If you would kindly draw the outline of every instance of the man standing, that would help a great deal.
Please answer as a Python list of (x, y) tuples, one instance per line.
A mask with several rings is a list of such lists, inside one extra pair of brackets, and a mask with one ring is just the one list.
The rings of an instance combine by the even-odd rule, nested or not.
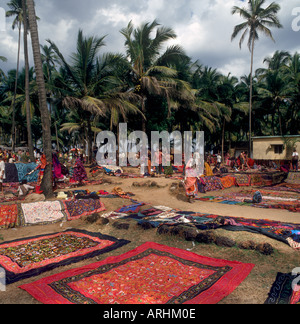
[(0, 193), (3, 194), (3, 184), (5, 177), (5, 164), (3, 156), (0, 156)]

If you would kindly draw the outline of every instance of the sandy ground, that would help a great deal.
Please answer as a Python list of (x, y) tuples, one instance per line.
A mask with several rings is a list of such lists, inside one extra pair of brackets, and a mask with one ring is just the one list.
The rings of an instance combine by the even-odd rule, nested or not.
[[(267, 258), (255, 251), (251, 252), (233, 248), (220, 248), (214, 245), (208, 246), (201, 244), (192, 245), (192, 242), (187, 242), (180, 238), (159, 236), (155, 229), (147, 231), (140, 229), (134, 221), (129, 231), (117, 230), (110, 225), (90, 225), (81, 220), (71, 222), (41, 226), (26, 227), (7, 230), (0, 230), (0, 236), (7, 241), (44, 234), (59, 232), (71, 228), (83, 229), (94, 232), (99, 232), (120, 238), (129, 239), (131, 243), (115, 251), (101, 256), (101, 260), (113, 255), (119, 255), (135, 248), (145, 242), (151, 241), (184, 249), (192, 249), (196, 253), (210, 257), (254, 263), (256, 267), (249, 276), (236, 291), (222, 301), (222, 303), (240, 304), (245, 303), (261, 304), (265, 301), (270, 288), (275, 279), (277, 272), (290, 272), (296, 267), (300, 266), (299, 251), (295, 251), (287, 245), (260, 235), (243, 232), (230, 232), (218, 229), (218, 232), (233, 238), (238, 241), (243, 241), (251, 239), (258, 242), (269, 242), (276, 250), (275, 254)], [(284, 210), (264, 209), (251, 207), (226, 205), (216, 203), (196, 201), (193, 205), (179, 200), (170, 193), (169, 188), (172, 183), (179, 181), (163, 178), (151, 179), (164, 188), (138, 188), (132, 186), (133, 182), (139, 182), (143, 183), (149, 179), (123, 179), (112, 177), (107, 177), (114, 183), (90, 187), (83, 187), (79, 189), (88, 189), (92, 191), (101, 189), (111, 192), (114, 187), (120, 187), (126, 192), (131, 192), (135, 194), (134, 199), (151, 205), (162, 205), (187, 211), (191, 211), (228, 216), (275, 220), (285, 222), (300, 223), (300, 213), (292, 213)], [(6, 292), (0, 292), (0, 304), (39, 304), (29, 294), (18, 288), (21, 284), (29, 283), (47, 276), (95, 262), (100, 258), (94, 258), (49, 272), (33, 278), (8, 286)], [(112, 211), (126, 205), (130, 205), (130, 201), (125, 199), (103, 199), (107, 211)], [(226, 189), (226, 193), (240, 190), (237, 188)], [(208, 195), (215, 195), (213, 191)]]

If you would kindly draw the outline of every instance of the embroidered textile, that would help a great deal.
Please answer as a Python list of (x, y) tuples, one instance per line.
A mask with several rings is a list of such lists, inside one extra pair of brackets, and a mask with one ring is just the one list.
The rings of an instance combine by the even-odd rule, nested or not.
[(146, 243), (138, 248), (118, 257), (112, 257), (98, 263), (52, 276), (20, 287), (25, 290), (38, 300), (46, 304), (160, 304), (210, 304), (217, 303), (232, 292), (250, 273), (255, 265), (203, 257), (190, 252), (153, 243)]
[(212, 177), (202, 177), (205, 183), (205, 191), (215, 191), (222, 190), (223, 188), (222, 181), (221, 183), (221, 178), (219, 178), (215, 176), (210, 176)]
[(79, 217), (90, 215), (94, 213), (98, 213), (104, 211), (105, 209), (104, 204), (98, 199), (99, 200), (91, 199), (84, 199), (80, 200), (73, 200), (63, 201), (62, 203), (64, 207), (64, 210), (67, 215), (68, 220), (71, 220), (81, 218)]
[(14, 228), (16, 225), (17, 227), (18, 219), (18, 210), (19, 212), (18, 206), (17, 204), (13, 204), (11, 205), (0, 205), (0, 227), (1, 229), (5, 229)]
[(130, 242), (123, 240), (118, 240), (112, 237), (106, 236), (99, 233), (93, 233), (77, 230), (68, 230), (64, 232), (38, 236), (0, 244), (0, 266), (6, 270), (6, 282), (8, 284), (37, 275), (43, 272), (51, 270), (59, 266), (67, 265), (81, 260), (99, 255), (115, 249)]
[(244, 186), (250, 186), (251, 184), (251, 177), (249, 175), (243, 174), (235, 174), (236, 182), (237, 186), (241, 187)]
[(21, 204), (21, 209), (22, 211), (20, 215), (20, 221), (22, 226), (26, 226), (36, 224), (42, 224), (53, 223), (58, 222), (65, 218), (65, 215), (62, 209), (62, 204), (58, 201), (47, 201), (45, 202), (38, 202), (26, 204)]
[[(268, 298), (265, 303), (266, 304), (300, 304), (300, 291), (294, 291), (292, 285), (293, 285), (293, 281), (298, 277), (291, 274), (288, 274), (278, 273), (275, 281), (270, 291)], [(300, 288), (299, 285), (298, 288)]]

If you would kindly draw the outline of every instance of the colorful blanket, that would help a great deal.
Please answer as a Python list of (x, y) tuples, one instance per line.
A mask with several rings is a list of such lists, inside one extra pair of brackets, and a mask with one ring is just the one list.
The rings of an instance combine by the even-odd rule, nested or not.
[(236, 181), (235, 177), (231, 176), (225, 176), (220, 179), (223, 187), (225, 189), (230, 188), (236, 185)]
[(137, 203), (132, 205), (126, 206), (124, 206), (117, 210), (115, 211), (118, 213), (134, 213), (139, 212), (140, 208), (145, 204), (143, 203)]
[(67, 217), (68, 220), (72, 220), (80, 218), (80, 217), (90, 215), (94, 213), (98, 213), (104, 211), (105, 207), (103, 203), (99, 200), (91, 199), (85, 199), (81, 200), (71, 200), (63, 201), (62, 203), (64, 207), (64, 212), (66, 213)]
[(244, 186), (250, 186), (251, 184), (251, 179), (250, 175), (242, 174), (235, 174), (235, 177), (237, 186), (241, 187)]
[[(300, 304), (300, 290), (299, 281), (295, 275), (289, 274), (278, 273), (275, 281), (271, 289), (268, 297), (265, 304), (272, 304), (270, 305), (279, 304)], [(293, 283), (297, 283), (296, 284), (295, 289), (293, 289)]]
[(231, 261), (212, 259), (179, 249), (169, 247), (150, 242), (143, 245), (134, 250), (117, 257), (111, 257), (103, 261), (90, 265), (58, 274), (21, 287), (42, 303), (49, 304), (213, 304), (217, 303), (234, 291), (246, 278), (255, 265)]
[(0, 205), (0, 229), (6, 229), (13, 228), (17, 226), (18, 222), (19, 209), (17, 204), (13, 204), (11, 205)]
[(102, 217), (109, 217), (113, 219), (121, 218), (125, 219), (129, 218), (134, 219), (141, 225), (148, 223), (154, 227), (158, 227), (164, 225), (174, 226), (183, 224), (195, 227), (200, 230), (205, 230), (221, 228), (232, 231), (247, 231), (258, 234), (261, 234), (277, 240), (289, 245), (294, 249), (300, 249), (300, 224), (286, 223), (275, 221), (259, 219), (248, 219), (240, 217), (225, 217), (217, 215), (190, 211), (182, 211), (175, 209), (171, 209), (163, 206), (151, 207), (149, 205), (149, 208), (141, 212), (129, 214), (119, 213), (113, 212)]
[(26, 164), (20, 163), (15, 163), (15, 165), (17, 169), (19, 182), (20, 182), (23, 180), (27, 180), (28, 184), (30, 182), (37, 182), (38, 178), (38, 171), (36, 171), (31, 175), (26, 176), (26, 174), (27, 174), (34, 170), (37, 166), (35, 163), (30, 163)]
[(280, 197), (278, 196), (276, 197), (266, 192), (262, 192), (263, 194), (263, 200), (261, 203), (257, 203), (251, 202), (253, 195), (256, 191), (250, 191), (248, 192), (244, 192), (225, 194), (218, 196), (212, 196), (196, 197), (196, 200), (210, 202), (226, 204), (235, 205), (242, 205), (260, 208), (280, 209), (284, 209), (293, 212), (300, 212), (300, 201), (299, 197), (283, 197), (285, 196)]
[[(0, 205), (0, 229), (4, 229), (13, 228), (19, 226), (42, 225), (59, 222), (63, 220), (67, 220), (70, 221), (85, 216), (104, 211), (106, 206), (98, 199), (82, 199), (83, 200), (53, 201), (15, 204), (11, 205)], [(142, 202), (139, 206), (143, 206)]]
[(44, 202), (38, 202), (25, 204), (21, 204), (20, 222), (21, 226), (37, 225), (38, 224), (40, 225), (58, 222), (66, 218), (66, 217), (61, 204), (60, 201), (48, 201)]
[(108, 236), (103, 235), (99, 233), (93, 233), (72, 229), (64, 232), (33, 237), (0, 244), (0, 266), (5, 269), (6, 277), (6, 283), (9, 284), (28, 278), (35, 276), (58, 267), (67, 265), (111, 251), (129, 243), (129, 241), (121, 240)]
[(214, 176), (210, 176), (208, 177), (202, 177), (203, 181), (204, 180), (206, 187), (205, 185), (205, 190), (208, 191), (215, 191), (222, 190), (223, 188), (222, 181), (221, 183), (221, 178)]

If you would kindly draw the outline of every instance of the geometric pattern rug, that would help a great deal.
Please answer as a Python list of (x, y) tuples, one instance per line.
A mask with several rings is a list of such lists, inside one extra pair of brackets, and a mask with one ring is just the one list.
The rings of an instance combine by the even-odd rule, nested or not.
[(115, 238), (97, 233), (93, 233), (81, 230), (73, 229), (63, 232), (26, 238), (0, 244), (0, 267), (4, 269), (6, 274), (6, 284), (10, 284), (24, 279), (32, 277), (61, 266), (65, 266), (88, 258), (92, 258), (101, 254), (109, 252), (129, 243), (129, 241), (123, 240), (119, 240)]
[(234, 291), (246, 278), (255, 265), (231, 261), (221, 260), (205, 257), (183, 250), (149, 242), (135, 249), (117, 257), (110, 257), (103, 261), (48, 277), (32, 283), (20, 286), (39, 301), (45, 304), (179, 304), (213, 304), (217, 303)]

